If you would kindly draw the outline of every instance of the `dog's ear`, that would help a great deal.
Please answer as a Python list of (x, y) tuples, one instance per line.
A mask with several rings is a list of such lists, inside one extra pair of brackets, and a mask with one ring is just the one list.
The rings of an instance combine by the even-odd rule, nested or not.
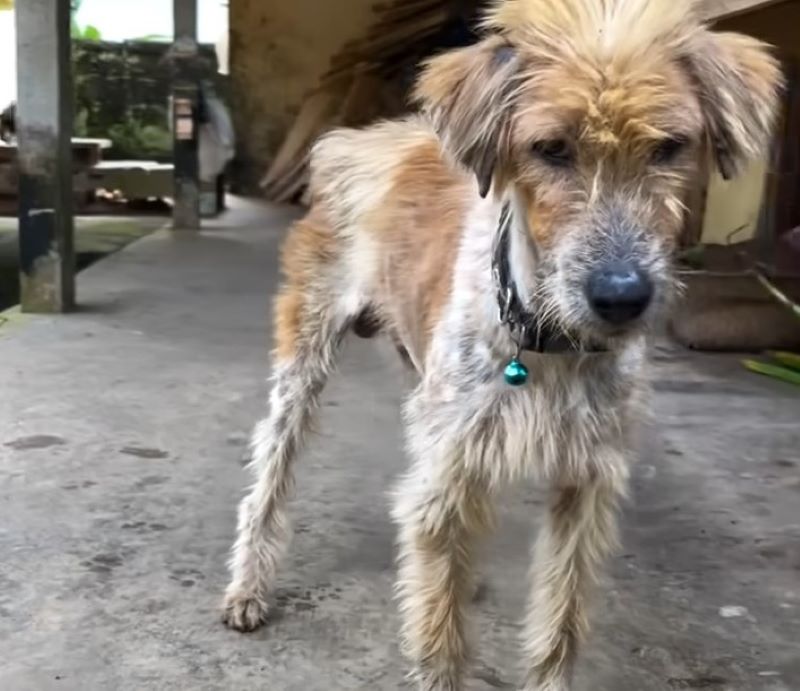
[(516, 49), (501, 37), (490, 37), (472, 46), (447, 52), (426, 62), (416, 86), (414, 97), (430, 115), (447, 151), (459, 162), (474, 172), (477, 177), (481, 196), (485, 197), (491, 187), (494, 171), (503, 148), (507, 143), (508, 129), (510, 125), (515, 77), (518, 71), (518, 55)]
[(766, 44), (747, 36), (734, 33), (718, 33), (703, 29), (693, 37), (685, 60), (691, 76), (696, 84), (710, 142), (718, 169), (725, 179), (733, 177), (747, 161), (760, 156), (768, 151), (774, 123), (779, 105), (779, 95), (783, 81), (779, 64)]

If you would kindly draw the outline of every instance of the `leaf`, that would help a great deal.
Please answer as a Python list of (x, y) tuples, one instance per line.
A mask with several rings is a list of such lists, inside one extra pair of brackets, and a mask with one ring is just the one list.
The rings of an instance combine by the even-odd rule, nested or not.
[(99, 30), (95, 27), (91, 25), (88, 25), (84, 28), (82, 37), (87, 40), (96, 41), (101, 41), (101, 34)]
[(800, 386), (800, 373), (791, 369), (758, 361), (750, 360), (745, 360), (741, 363), (749, 370), (773, 378), (778, 379), (784, 382)]
[(696, 245), (686, 249), (678, 255), (678, 260), (691, 268), (696, 269), (704, 268), (705, 260), (705, 247), (702, 245)]
[(800, 371), (800, 354), (781, 351), (769, 351), (767, 355), (782, 365), (789, 368)]

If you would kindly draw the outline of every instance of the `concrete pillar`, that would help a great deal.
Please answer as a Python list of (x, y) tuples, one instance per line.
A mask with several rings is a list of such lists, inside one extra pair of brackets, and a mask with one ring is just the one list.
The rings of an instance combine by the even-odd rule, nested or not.
[(17, 123), (19, 178), (19, 227), (21, 306), (23, 311), (49, 313), (66, 311), (75, 305), (75, 265), (73, 237), (71, 134), (72, 128), (72, 110), (70, 20), (70, 0), (25, 0), (16, 3), (17, 63), (18, 84)]
[(198, 124), (197, 115), (199, 99), (198, 80), (193, 66), (198, 54), (197, 33), (197, 0), (173, 0), (174, 18), (174, 43), (172, 51), (174, 60), (173, 104), (174, 160), (174, 193), (173, 226), (177, 229), (198, 229), (200, 225), (200, 198), (198, 148)]

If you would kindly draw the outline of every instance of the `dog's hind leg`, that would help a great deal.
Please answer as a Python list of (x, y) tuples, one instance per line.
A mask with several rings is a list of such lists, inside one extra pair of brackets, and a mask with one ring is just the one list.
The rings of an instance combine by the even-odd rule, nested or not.
[(624, 483), (597, 480), (581, 486), (567, 486), (554, 489), (546, 523), (537, 541), (533, 571), (533, 588), (524, 634), (527, 673), (525, 691), (568, 691), (577, 648), (588, 627), (586, 616), (586, 600), (604, 559), (616, 544), (616, 519), (618, 502), (624, 491)]
[(252, 456), (250, 466), (256, 477), (255, 483), (240, 505), (236, 539), (230, 564), (232, 578), (225, 595), (223, 619), (229, 627), (242, 631), (252, 631), (265, 621), (267, 609), (267, 595), (275, 580), (277, 565), (289, 542), (290, 528), (286, 510), (287, 497), (292, 485), (292, 465), (310, 423), (328, 375), (334, 364), (338, 347), (353, 318), (341, 304), (341, 291), (326, 283), (337, 280), (318, 243), (329, 238), (319, 236), (307, 222), (302, 222), (292, 231), (283, 254), (287, 280), (276, 303), (276, 348), (269, 416), (256, 426), (251, 440)]

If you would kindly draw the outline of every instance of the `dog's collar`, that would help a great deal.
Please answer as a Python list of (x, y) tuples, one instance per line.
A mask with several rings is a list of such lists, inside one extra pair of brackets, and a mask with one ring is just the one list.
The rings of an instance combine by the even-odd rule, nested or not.
[(601, 352), (606, 349), (594, 344), (587, 344), (572, 338), (562, 331), (554, 329), (540, 320), (536, 314), (526, 309), (517, 292), (516, 284), (511, 275), (509, 256), (511, 227), (513, 223), (513, 214), (510, 203), (506, 202), (502, 208), (493, 248), (492, 271), (497, 296), (499, 322), (509, 328), (512, 338), (517, 345), (518, 353), (509, 366), (516, 364), (521, 366), (518, 360), (519, 351), (524, 350), (540, 353)]

